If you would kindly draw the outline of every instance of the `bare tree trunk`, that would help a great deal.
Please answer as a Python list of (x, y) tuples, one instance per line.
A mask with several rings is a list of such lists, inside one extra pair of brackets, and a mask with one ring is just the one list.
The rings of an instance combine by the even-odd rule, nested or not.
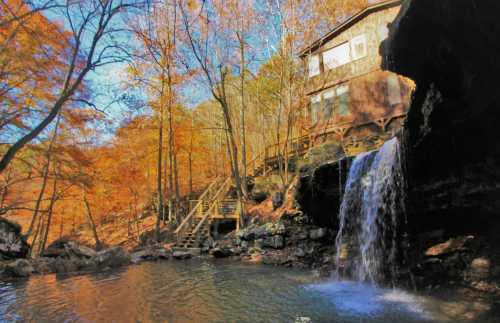
[(242, 158), (241, 162), (242, 166), (242, 190), (245, 196), (247, 194), (247, 179), (246, 145), (246, 128), (245, 111), (246, 107), (245, 96), (245, 42), (243, 34), (243, 23), (241, 29), (241, 34), (237, 32), (237, 37), (239, 41), (241, 62), (240, 69), (240, 85), (241, 107), (240, 115), (241, 131), (241, 140), (242, 150), (241, 152)]
[(52, 149), (56, 139), (59, 125), (60, 121), (61, 115), (60, 113), (57, 118), (53, 134), (46, 153), (46, 163), (43, 170), (43, 177), (42, 184), (35, 206), (34, 212), (28, 229), (26, 235), (28, 238), (32, 233), (33, 227), (36, 220), (38, 216), (40, 207), (42, 202), (48, 180), (49, 171), (51, 162), (52, 153)]
[(63, 215), (61, 212), (60, 221), (60, 226), (59, 239), (61, 239), (63, 235), (64, 226), (64, 222)]
[(192, 111), (191, 114), (191, 122), (190, 137), (190, 141), (188, 157), (188, 161), (189, 181), (189, 198), (191, 198), (193, 193), (193, 188), (192, 167), (192, 163), (193, 143), (193, 139), (194, 133), (193, 135), (194, 127), (194, 111)]
[(180, 191), (179, 181), (178, 174), (177, 157), (177, 153), (174, 152), (174, 159), (173, 157), (174, 165), (174, 174), (175, 192), (175, 200), (177, 203), (180, 199), (181, 192)]
[(101, 250), (102, 248), (102, 244), (98, 236), (98, 235), (96, 227), (92, 214), (90, 205), (87, 196), (85, 189), (83, 195), (83, 200), (85, 205), (87, 218), (92, 230), (95, 242), (95, 249), (97, 250)]
[(53, 213), (53, 209), (58, 197), (57, 194), (57, 175), (54, 169), (54, 174), (53, 189), (50, 204), (48, 209), (47, 218), (47, 222), (42, 242), (41, 242), (39, 251), (39, 255), (42, 256), (45, 249), (51, 224), (52, 217)]
[[(164, 207), (163, 203), (162, 184), (162, 156), (163, 150), (162, 152), (163, 140), (163, 125), (164, 113), (163, 102), (160, 102), (160, 107), (158, 125), (158, 148), (157, 171), (157, 190), (158, 206), (157, 219), (155, 229), (155, 237), (156, 241), (160, 242), (160, 224), (163, 218)], [(163, 88), (163, 81), (162, 83), (162, 90)]]

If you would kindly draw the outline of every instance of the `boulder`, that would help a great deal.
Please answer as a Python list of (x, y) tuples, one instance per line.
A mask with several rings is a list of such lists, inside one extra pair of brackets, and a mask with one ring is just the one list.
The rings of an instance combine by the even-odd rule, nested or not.
[(78, 271), (79, 267), (75, 260), (77, 259), (72, 260), (61, 258), (55, 258), (51, 263), (49, 263), (50, 267), (49, 268), (51, 272), (60, 273), (66, 273)]
[(210, 252), (211, 255), (216, 258), (223, 258), (231, 256), (232, 254), (231, 250), (228, 248), (221, 247), (217, 247), (213, 249)]
[(207, 252), (212, 248), (214, 247), (215, 241), (210, 237), (209, 237), (203, 241), (201, 251), (206, 253)]
[(6, 266), (6, 264), (5, 263), (0, 261), (0, 276), (1, 278), (4, 273)]
[(21, 227), (17, 224), (0, 217), (0, 260), (3, 259), (7, 260), (12, 259), (21, 258), (25, 258), (28, 253), (30, 247), (29, 246), (21, 234)]
[(242, 258), (242, 262), (248, 263), (251, 264), (259, 264), (263, 262), (263, 259), (262, 254), (258, 253), (252, 253)]
[(57, 240), (52, 243), (45, 249), (43, 253), (44, 257), (54, 258), (61, 257), (66, 257), (67, 255), (65, 246), (70, 241), (68, 240)]
[(133, 263), (138, 263), (142, 261), (154, 261), (159, 259), (158, 254), (155, 249), (149, 248), (133, 252), (130, 256)]
[(25, 259), (18, 259), (6, 265), (4, 272), (7, 276), (18, 277), (27, 277), (31, 275), (34, 271), (33, 267), (29, 261)]
[(43, 253), (44, 257), (52, 258), (56, 258), (60, 257), (65, 258), (84, 258), (89, 259), (97, 256), (97, 252), (93, 249), (70, 240), (65, 239), (61, 239), (55, 241), (49, 245)]
[(285, 233), (286, 229), (283, 223), (279, 222), (270, 222), (259, 226), (254, 225), (242, 230), (237, 234), (236, 238), (247, 241), (250, 241), (273, 235), (281, 235)]
[(96, 256), (92, 258), (96, 265), (101, 268), (106, 267), (118, 267), (130, 263), (130, 256), (124, 248), (119, 246), (115, 246), (98, 252)]
[(242, 249), (238, 247), (233, 247), (235, 248), (231, 248), (230, 251), (232, 255), (237, 256), (241, 255), (243, 251), (242, 250)]
[(325, 237), (327, 233), (327, 229), (325, 228), (319, 228), (317, 229), (313, 229), (309, 231), (309, 238), (313, 240), (321, 239), (321, 238)]
[(170, 257), (171, 251), (168, 250), (163, 248), (158, 248), (160, 249), (156, 249), (156, 254), (158, 258), (159, 259), (168, 260)]
[(184, 251), (174, 251), (172, 255), (173, 258), (178, 260), (182, 260), (192, 258), (192, 254), (190, 252)]
[(97, 252), (94, 250), (88, 247), (81, 245), (80, 245), (73, 241), (70, 241), (64, 245), (65, 253), (71, 257), (84, 258), (91, 258), (96, 256)]
[(270, 252), (266, 252), (266, 253), (262, 255), (262, 262), (265, 264), (274, 265), (278, 265), (282, 266), (283, 265), (287, 265), (291, 264), (291, 260), (288, 256), (287, 254), (282, 251), (274, 251)]
[(284, 240), (283, 236), (279, 235), (273, 235), (275, 236), (270, 236), (265, 238), (262, 243), (263, 247), (268, 247), (276, 249), (282, 249), (284, 246)]
[(475, 238), (472, 236), (461, 236), (463, 237), (452, 238), (445, 242), (433, 246), (427, 249), (424, 256), (431, 257), (439, 257), (448, 255), (455, 252), (460, 251), (465, 249), (467, 244)]
[(46, 274), (53, 273), (54, 271), (54, 258), (39, 257), (41, 258), (32, 259), (31, 262), (34, 268), (34, 271), (39, 274)]
[(289, 241), (296, 242), (300, 241), (301, 240), (305, 240), (309, 238), (309, 232), (305, 229), (301, 228), (297, 228), (297, 229), (290, 232), (289, 237)]
[(300, 258), (305, 257), (306, 253), (301, 247), (298, 247), (294, 250), (293, 255)]
[(469, 274), (470, 278), (475, 281), (484, 280), (488, 278), (489, 277), (491, 264), (490, 260), (485, 258), (480, 257), (478, 258), (473, 259), (470, 265)]

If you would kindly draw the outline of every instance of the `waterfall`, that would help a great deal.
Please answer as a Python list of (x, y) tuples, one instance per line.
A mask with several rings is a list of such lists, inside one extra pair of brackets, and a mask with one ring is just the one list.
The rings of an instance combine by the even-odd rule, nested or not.
[(337, 278), (348, 275), (359, 281), (379, 282), (386, 277), (395, 278), (396, 274), (396, 266), (398, 230), (401, 215), (405, 213), (404, 206), (404, 189), (399, 152), (399, 141), (395, 138), (383, 144), (380, 150), (360, 154), (354, 160), (350, 168), (339, 215), (339, 229), (336, 239), (336, 250)]

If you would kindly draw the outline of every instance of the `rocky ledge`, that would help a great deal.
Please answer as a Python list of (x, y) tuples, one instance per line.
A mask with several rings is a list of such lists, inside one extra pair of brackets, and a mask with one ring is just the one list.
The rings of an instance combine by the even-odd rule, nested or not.
[(28, 259), (21, 258), (19, 259), (0, 262), (0, 277), (27, 277), (33, 274), (66, 273), (75, 272), (88, 272), (102, 270), (119, 267), (130, 263), (131, 258), (128, 252), (123, 248), (119, 246), (112, 247), (98, 252), (85, 246), (76, 243), (72, 241), (58, 241), (50, 245), (43, 257)]
[(335, 232), (325, 228), (310, 224), (309, 219), (300, 212), (285, 214), (278, 220), (262, 224), (254, 224), (236, 233), (231, 233), (223, 239), (216, 241), (206, 241), (203, 250), (215, 258), (232, 258), (248, 263), (259, 263), (297, 268), (316, 269), (323, 273), (329, 272), (333, 268), (334, 258), (334, 248)]

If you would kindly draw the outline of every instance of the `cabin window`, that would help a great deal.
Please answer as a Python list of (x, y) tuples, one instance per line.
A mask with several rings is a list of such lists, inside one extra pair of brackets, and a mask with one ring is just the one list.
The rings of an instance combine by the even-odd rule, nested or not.
[(338, 99), (338, 114), (341, 116), (348, 116), (350, 113), (349, 107), (350, 103), (349, 87), (348, 85), (344, 85), (337, 88), (336, 92)]
[(311, 98), (311, 119), (313, 124), (316, 124), (318, 121), (318, 116), (320, 112), (321, 108), (321, 95), (316, 95)]
[(311, 55), (310, 57), (309, 55), (309, 60), (308, 64), (309, 70), (309, 77), (312, 77), (320, 74), (320, 67), (319, 56), (317, 55)]
[(387, 77), (387, 92), (388, 100), (390, 105), (397, 105), (402, 103), (401, 91), (399, 79), (397, 75), (391, 75)]
[(333, 89), (332, 89), (325, 91), (323, 94), (324, 115), (324, 119), (326, 120), (330, 119), (333, 115), (334, 110), (335, 92)]
[(351, 51), (352, 59), (355, 60), (360, 59), (366, 56), (367, 54), (367, 38), (365, 34), (363, 34), (352, 39), (350, 43), (351, 45)]
[(332, 69), (341, 66), (350, 62), (350, 47), (348, 42), (328, 50), (323, 53), (323, 62), (326, 69)]

